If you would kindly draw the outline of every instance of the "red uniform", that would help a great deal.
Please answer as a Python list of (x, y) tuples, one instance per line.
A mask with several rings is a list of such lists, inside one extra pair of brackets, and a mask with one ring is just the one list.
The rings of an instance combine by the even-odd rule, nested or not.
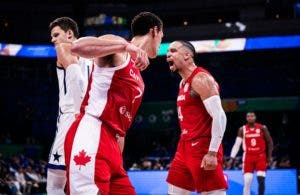
[(122, 156), (116, 137), (118, 135), (124, 136), (133, 121), (135, 115), (140, 104), (144, 90), (144, 85), (143, 80), (138, 69), (134, 68), (134, 60), (128, 57), (127, 61), (122, 65), (112, 68), (104, 68), (94, 65), (94, 69), (88, 85), (88, 89), (83, 101), (80, 114), (72, 125), (67, 135), (65, 145), (67, 170), (69, 186), (68, 193), (75, 194), (97, 194), (99, 190), (102, 195), (112, 194), (121, 195), (129, 195), (136, 194), (123, 167)]
[(266, 147), (264, 135), (262, 128), (262, 125), (256, 122), (254, 126), (255, 127), (251, 128), (247, 125), (243, 125), (243, 148), (244, 152), (243, 161), (244, 161), (243, 166), (243, 171), (244, 173), (248, 172), (253, 173), (254, 170), (261, 171), (266, 171), (267, 162), (266, 159)]
[(171, 165), (167, 179), (167, 182), (178, 187), (193, 191), (197, 190), (199, 192), (210, 191), (220, 189), (227, 189), (228, 187), (227, 182), (225, 181), (222, 166), (223, 153), (221, 145), (217, 154), (218, 165), (216, 169), (207, 171), (200, 167), (203, 157), (208, 152), (211, 136), (212, 118), (208, 113), (200, 97), (192, 93), (191, 88), (191, 83), (193, 78), (197, 73), (202, 72), (209, 74), (205, 69), (198, 67), (192, 73), (185, 83), (181, 83), (180, 86), (177, 101), (178, 116), (181, 129), (181, 137), (177, 147), (176, 153)]

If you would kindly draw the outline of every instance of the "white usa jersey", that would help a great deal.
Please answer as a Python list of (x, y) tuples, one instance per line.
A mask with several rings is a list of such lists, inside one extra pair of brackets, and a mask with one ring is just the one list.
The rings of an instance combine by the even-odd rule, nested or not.
[[(91, 59), (79, 58), (78, 65), (80, 66), (72, 65), (68, 66), (66, 70), (62, 67), (58, 67), (57, 65), (57, 74), (59, 89), (59, 115), (67, 113), (79, 113), (81, 102), (86, 90), (87, 84), (91, 69), (92, 64), (92, 60)], [(74, 89), (74, 85), (69, 84), (72, 82), (78, 82)]]

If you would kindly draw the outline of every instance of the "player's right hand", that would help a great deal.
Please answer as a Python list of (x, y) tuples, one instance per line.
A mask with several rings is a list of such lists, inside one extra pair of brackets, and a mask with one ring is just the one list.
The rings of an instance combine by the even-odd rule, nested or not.
[(66, 69), (70, 64), (76, 64), (78, 63), (78, 59), (77, 56), (72, 55), (71, 50), (71, 43), (61, 43), (56, 45), (57, 63), (61, 65)]
[(130, 43), (126, 46), (126, 51), (130, 53), (131, 56), (135, 58), (135, 67), (141, 71), (145, 70), (148, 66), (150, 64), (147, 53), (145, 51), (138, 47)]

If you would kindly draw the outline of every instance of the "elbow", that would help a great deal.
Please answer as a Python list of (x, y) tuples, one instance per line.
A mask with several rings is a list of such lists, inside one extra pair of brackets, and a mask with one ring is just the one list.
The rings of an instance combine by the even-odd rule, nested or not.
[(76, 43), (72, 43), (71, 50), (72, 53), (77, 54), (79, 53), (81, 49), (80, 45), (79, 45)]

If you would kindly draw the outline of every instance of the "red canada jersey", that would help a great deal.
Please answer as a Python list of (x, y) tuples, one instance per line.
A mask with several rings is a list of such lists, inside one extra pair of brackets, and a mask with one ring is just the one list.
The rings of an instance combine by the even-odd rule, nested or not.
[(263, 131), (262, 126), (264, 125), (257, 123), (256, 122), (253, 128), (250, 128), (247, 124), (243, 126), (243, 148), (246, 154), (259, 154), (265, 152), (266, 148), (265, 140)]
[(144, 83), (139, 70), (134, 67), (134, 60), (129, 56), (124, 64), (119, 66), (107, 68), (94, 65), (93, 71), (89, 81), (87, 92), (81, 106), (81, 112), (95, 116), (121, 136), (124, 136), (133, 121), (141, 102), (144, 91)]
[(191, 83), (193, 78), (197, 73), (202, 72), (206, 73), (210, 75), (208, 71), (200, 67), (197, 67), (188, 78), (185, 83), (182, 82), (180, 83), (179, 92), (177, 99), (177, 105), (178, 117), (181, 130), (181, 140), (191, 140), (196, 139), (200, 137), (211, 137), (212, 118), (207, 111), (199, 95), (194, 93), (191, 89)]

